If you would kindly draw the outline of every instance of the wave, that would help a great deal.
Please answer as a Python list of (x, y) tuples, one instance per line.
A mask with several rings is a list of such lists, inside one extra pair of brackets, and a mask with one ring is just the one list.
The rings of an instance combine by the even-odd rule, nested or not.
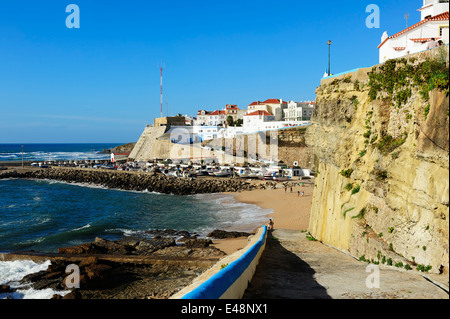
[(88, 223), (88, 224), (78, 228), (74, 228), (76, 229), (70, 230), (73, 232), (89, 228), (91, 227), (91, 224)]
[(30, 260), (17, 260), (15, 261), (0, 261), (0, 285), (7, 285), (16, 290), (13, 292), (0, 294), (0, 299), (10, 298), (13, 299), (50, 299), (55, 294), (60, 294), (62, 297), (71, 291), (57, 291), (49, 288), (47, 289), (37, 290), (25, 284), (20, 284), (19, 281), (27, 275), (47, 270), (48, 266), (52, 265), (50, 259), (40, 264)]
[[(53, 161), (76, 160), (78, 161), (83, 160), (104, 160), (109, 159), (110, 155), (101, 153), (96, 151), (80, 152), (75, 151), (73, 152), (53, 152), (35, 151), (33, 152), (24, 152), (23, 155), (24, 160), (31, 161), (29, 160)], [(0, 161), (2, 160), (6, 161), (11, 160), (18, 160), (22, 159), (22, 152), (16, 152), (14, 153), (0, 153)]]
[(18, 283), (24, 276), (41, 271), (46, 270), (51, 263), (50, 259), (42, 263), (37, 263), (31, 260), (17, 260), (15, 261), (0, 261), (0, 285), (8, 284), (12, 287), (18, 287)]

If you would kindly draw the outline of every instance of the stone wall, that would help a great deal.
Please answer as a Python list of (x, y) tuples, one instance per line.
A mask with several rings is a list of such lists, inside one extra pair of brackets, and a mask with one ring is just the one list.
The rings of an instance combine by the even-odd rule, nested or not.
[(144, 130), (129, 156), (129, 160), (144, 161), (148, 161), (158, 157), (154, 150), (154, 146), (157, 138), (163, 135), (166, 131), (167, 127), (159, 127), (147, 126)]

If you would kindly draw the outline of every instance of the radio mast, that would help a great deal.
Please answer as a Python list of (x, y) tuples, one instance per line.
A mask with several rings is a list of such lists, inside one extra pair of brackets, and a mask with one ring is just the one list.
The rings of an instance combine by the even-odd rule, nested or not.
[(161, 84), (161, 93), (160, 91), (161, 97), (161, 119), (163, 116), (163, 70), (164, 66), (161, 62), (160, 72)]

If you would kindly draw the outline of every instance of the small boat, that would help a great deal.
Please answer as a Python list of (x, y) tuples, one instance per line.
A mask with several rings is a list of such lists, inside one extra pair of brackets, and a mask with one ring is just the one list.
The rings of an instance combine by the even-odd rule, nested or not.
[(165, 169), (164, 168), (163, 173), (166, 176), (170, 176), (179, 177), (180, 175), (179, 171), (175, 170)]
[(269, 173), (268, 172), (264, 173), (265, 174), (259, 176), (260, 179), (267, 180), (273, 180), (274, 176), (273, 173)]
[(227, 177), (231, 175), (232, 174), (229, 169), (222, 169), (214, 172), (214, 176), (219, 177)]
[(240, 169), (236, 172), (239, 177), (244, 178), (248, 178), (251, 173), (252, 172), (246, 169)]
[(278, 181), (288, 181), (289, 179), (289, 177), (288, 176), (278, 175), (279, 174), (273, 176), (273, 180)]

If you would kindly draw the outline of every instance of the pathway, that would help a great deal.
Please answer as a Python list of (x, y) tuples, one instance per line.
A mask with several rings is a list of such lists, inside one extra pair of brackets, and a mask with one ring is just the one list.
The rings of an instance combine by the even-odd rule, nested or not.
[(275, 229), (268, 237), (266, 248), (261, 258), (253, 279), (242, 299), (376, 299), (448, 299), (448, 275), (423, 275), (416, 271), (408, 271), (384, 265), (379, 265), (379, 288), (369, 289), (366, 285), (366, 280), (373, 272), (366, 272), (367, 263), (361, 262), (346, 254), (316, 241), (309, 241), (303, 232), (292, 230)]

